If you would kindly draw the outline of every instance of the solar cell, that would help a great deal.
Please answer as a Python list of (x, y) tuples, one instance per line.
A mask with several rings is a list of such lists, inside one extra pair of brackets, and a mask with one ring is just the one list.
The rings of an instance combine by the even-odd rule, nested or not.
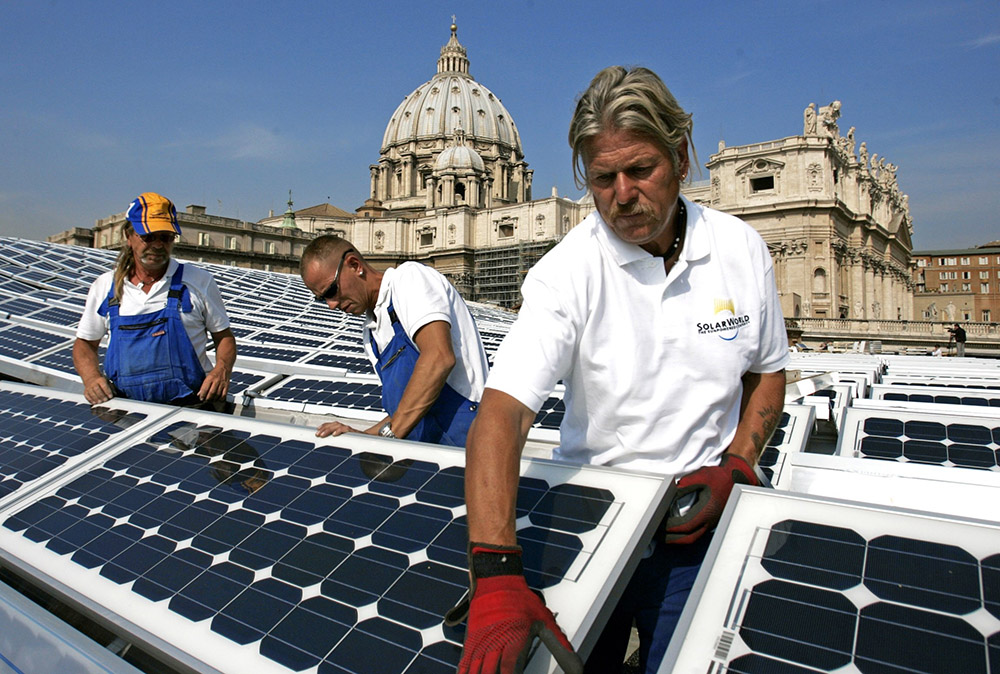
[(996, 654), (987, 646), (1000, 625), (994, 616), (984, 621), (986, 585), (996, 581), (995, 568), (1000, 542), (1000, 524), (940, 516), (739, 486), (727, 509), (666, 656), (660, 673), (853, 671), (892, 674), (904, 672), (989, 672)]

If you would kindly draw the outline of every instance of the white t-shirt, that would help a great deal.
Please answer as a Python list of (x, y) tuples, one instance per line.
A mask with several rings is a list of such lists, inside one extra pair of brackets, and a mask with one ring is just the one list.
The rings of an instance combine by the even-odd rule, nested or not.
[(432, 268), (420, 263), (411, 261), (384, 271), (376, 306), (363, 332), (363, 341), (367, 356), (375, 367), (377, 360), (370, 344), (370, 334), (374, 333), (380, 352), (387, 347), (394, 334), (388, 311), (390, 300), (403, 330), (412, 342), (417, 331), (432, 321), (446, 321), (450, 326), (451, 340), (456, 362), (446, 382), (458, 393), (473, 402), (480, 401), (489, 368), (487, 358), (476, 325), (466, 304), (454, 286), (442, 275)]
[(679, 475), (715, 463), (734, 437), (738, 420), (743, 374), (781, 371), (788, 360), (786, 333), (767, 246), (754, 229), (737, 218), (685, 201), (688, 216), (686, 238), (679, 260), (666, 276), (662, 259), (616, 237), (596, 211), (575, 228), (529, 272), (522, 287), (523, 303), (517, 320), (499, 348), (486, 386), (505, 392), (536, 412), (559, 380), (564, 380), (566, 412), (560, 429), (561, 439), (555, 458)]
[[(213, 366), (207, 355), (209, 333), (219, 332), (229, 327), (230, 323), (217, 285), (210, 273), (191, 264), (185, 263), (182, 283), (188, 288), (193, 311), (181, 314), (185, 330), (204, 369), (207, 373)], [(157, 312), (163, 309), (167, 303), (171, 279), (178, 266), (177, 260), (171, 260), (164, 276), (155, 283), (148, 294), (137, 285), (125, 279), (119, 308), (120, 315), (126, 316)], [(113, 283), (114, 271), (109, 271), (98, 277), (89, 289), (87, 300), (76, 334), (77, 338), (88, 340), (100, 340), (109, 330), (109, 318), (100, 316), (97, 310), (108, 294)]]

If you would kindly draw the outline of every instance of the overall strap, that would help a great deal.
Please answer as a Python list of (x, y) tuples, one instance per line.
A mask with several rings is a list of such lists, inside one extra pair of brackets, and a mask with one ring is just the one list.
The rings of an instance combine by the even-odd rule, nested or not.
[[(387, 310), (394, 333), (398, 336), (401, 331), (405, 335), (403, 331), (397, 315), (394, 309), (393, 303), (390, 297), (389, 305)], [(381, 353), (378, 347), (373, 330), (369, 330), (369, 340), (374, 353), (377, 359), (381, 358)]]
[(115, 285), (112, 279), (112, 284), (107, 295), (100, 305), (97, 309), (97, 313), (102, 317), (110, 316), (116, 318), (118, 317), (119, 301), (114, 295)]
[(171, 280), (171, 284), (168, 294), (168, 301), (167, 306), (173, 310), (177, 310), (179, 305), (180, 310), (187, 314), (193, 309), (188, 288), (182, 284), (183, 279), (184, 265), (179, 263)]

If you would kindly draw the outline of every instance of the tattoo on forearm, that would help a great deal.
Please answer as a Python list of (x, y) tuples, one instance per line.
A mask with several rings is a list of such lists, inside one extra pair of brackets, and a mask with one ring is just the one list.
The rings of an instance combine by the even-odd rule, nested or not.
[(778, 406), (767, 406), (758, 411), (762, 421), (762, 433), (754, 432), (751, 435), (755, 447), (758, 453), (762, 451), (767, 442), (776, 427), (781, 415), (783, 408)]

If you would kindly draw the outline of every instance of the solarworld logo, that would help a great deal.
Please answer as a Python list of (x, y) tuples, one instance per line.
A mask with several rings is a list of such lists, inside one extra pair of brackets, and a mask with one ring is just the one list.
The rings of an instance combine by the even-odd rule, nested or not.
[(700, 322), (696, 324), (698, 334), (714, 334), (726, 341), (731, 341), (737, 337), (741, 328), (749, 324), (750, 318), (748, 314), (736, 315), (734, 304), (731, 299), (722, 299), (716, 298), (714, 304), (715, 311), (712, 320), (707, 322)]

